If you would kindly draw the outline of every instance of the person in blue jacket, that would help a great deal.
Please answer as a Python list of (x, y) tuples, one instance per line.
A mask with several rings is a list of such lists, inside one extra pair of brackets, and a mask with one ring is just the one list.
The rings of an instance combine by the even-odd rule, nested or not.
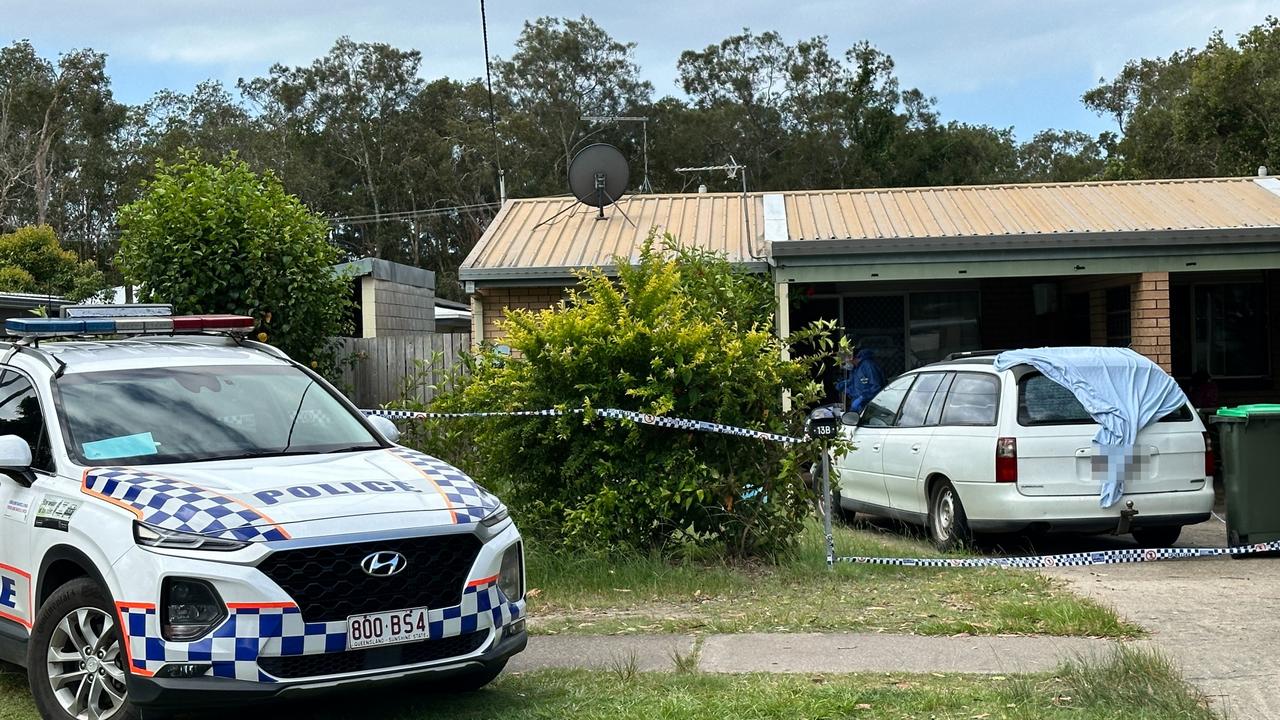
[(869, 348), (862, 348), (851, 357), (846, 357), (844, 365), (844, 378), (836, 383), (836, 389), (848, 399), (850, 410), (858, 412), (883, 388), (885, 381), (884, 373), (874, 359), (874, 351)]

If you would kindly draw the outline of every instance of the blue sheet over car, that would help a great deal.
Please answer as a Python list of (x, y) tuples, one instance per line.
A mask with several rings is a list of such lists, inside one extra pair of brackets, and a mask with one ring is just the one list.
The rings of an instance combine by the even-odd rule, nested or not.
[(1188, 399), (1171, 376), (1149, 359), (1127, 348), (1081, 347), (1058, 347), (1007, 351), (999, 354), (994, 361), (995, 369), (1002, 370), (1025, 364), (1030, 366), (1071, 392), (1100, 427), (1094, 438), (1095, 450), (1108, 458), (1107, 467), (1100, 491), (1102, 508), (1112, 507), (1123, 495), (1123, 478), (1139, 432), (1148, 425), (1186, 405)]

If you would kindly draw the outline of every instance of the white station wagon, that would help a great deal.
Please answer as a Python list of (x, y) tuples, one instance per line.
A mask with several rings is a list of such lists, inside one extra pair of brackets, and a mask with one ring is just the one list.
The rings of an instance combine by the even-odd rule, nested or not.
[(1208, 520), (1213, 504), (1212, 451), (1203, 424), (1189, 404), (1145, 428), (1137, 435), (1136, 458), (1125, 484), (1123, 500), (1107, 510), (1100, 506), (1092, 440), (1099, 427), (1069, 390), (1024, 364), (1000, 372), (993, 367), (994, 356), (976, 355), (929, 365), (894, 378), (859, 414), (845, 413), (843, 432), (854, 450), (833, 460), (838, 472), (835, 505), (847, 517), (856, 512), (878, 515), (926, 526), (936, 547), (947, 551), (969, 540), (973, 534), (1029, 531), (1128, 532), (1144, 547), (1165, 547), (1176, 541), (1183, 526)]

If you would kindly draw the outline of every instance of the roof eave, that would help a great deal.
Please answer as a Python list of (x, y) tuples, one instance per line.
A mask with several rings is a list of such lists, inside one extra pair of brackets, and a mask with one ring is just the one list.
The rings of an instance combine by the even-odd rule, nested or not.
[(771, 250), (775, 258), (844, 255), (865, 255), (891, 253), (932, 253), (962, 251), (992, 251), (1035, 248), (1074, 249), (1133, 247), (1275, 241), (1280, 235), (1280, 226), (1235, 228), (1151, 230), (1120, 232), (1060, 233), (1029, 234), (938, 236), (899, 238), (850, 238), (815, 240), (790, 240), (772, 243)]

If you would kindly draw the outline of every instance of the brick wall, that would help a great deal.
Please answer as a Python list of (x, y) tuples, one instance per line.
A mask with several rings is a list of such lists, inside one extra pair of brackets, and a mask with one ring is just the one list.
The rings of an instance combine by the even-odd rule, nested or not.
[(1132, 332), (1132, 349), (1146, 356), (1167, 371), (1172, 371), (1171, 357), (1169, 276), (1167, 272), (1141, 273), (1133, 289), (1131, 312)]
[[(486, 341), (491, 342), (500, 341), (505, 335), (499, 324), (506, 318), (506, 310), (518, 308), (536, 311), (550, 308), (564, 298), (567, 288), (560, 286), (543, 287), (486, 288), (478, 291), (482, 312), (478, 315), (474, 311), (472, 318), (472, 337), (474, 342)], [(477, 327), (481, 322), (483, 327)]]
[(363, 282), (372, 282), (373, 298), (373, 334), (370, 330), (367, 310), (365, 336), (382, 336), (430, 333), (435, 331), (434, 309), (435, 298), (433, 290), (374, 278), (366, 277)]

